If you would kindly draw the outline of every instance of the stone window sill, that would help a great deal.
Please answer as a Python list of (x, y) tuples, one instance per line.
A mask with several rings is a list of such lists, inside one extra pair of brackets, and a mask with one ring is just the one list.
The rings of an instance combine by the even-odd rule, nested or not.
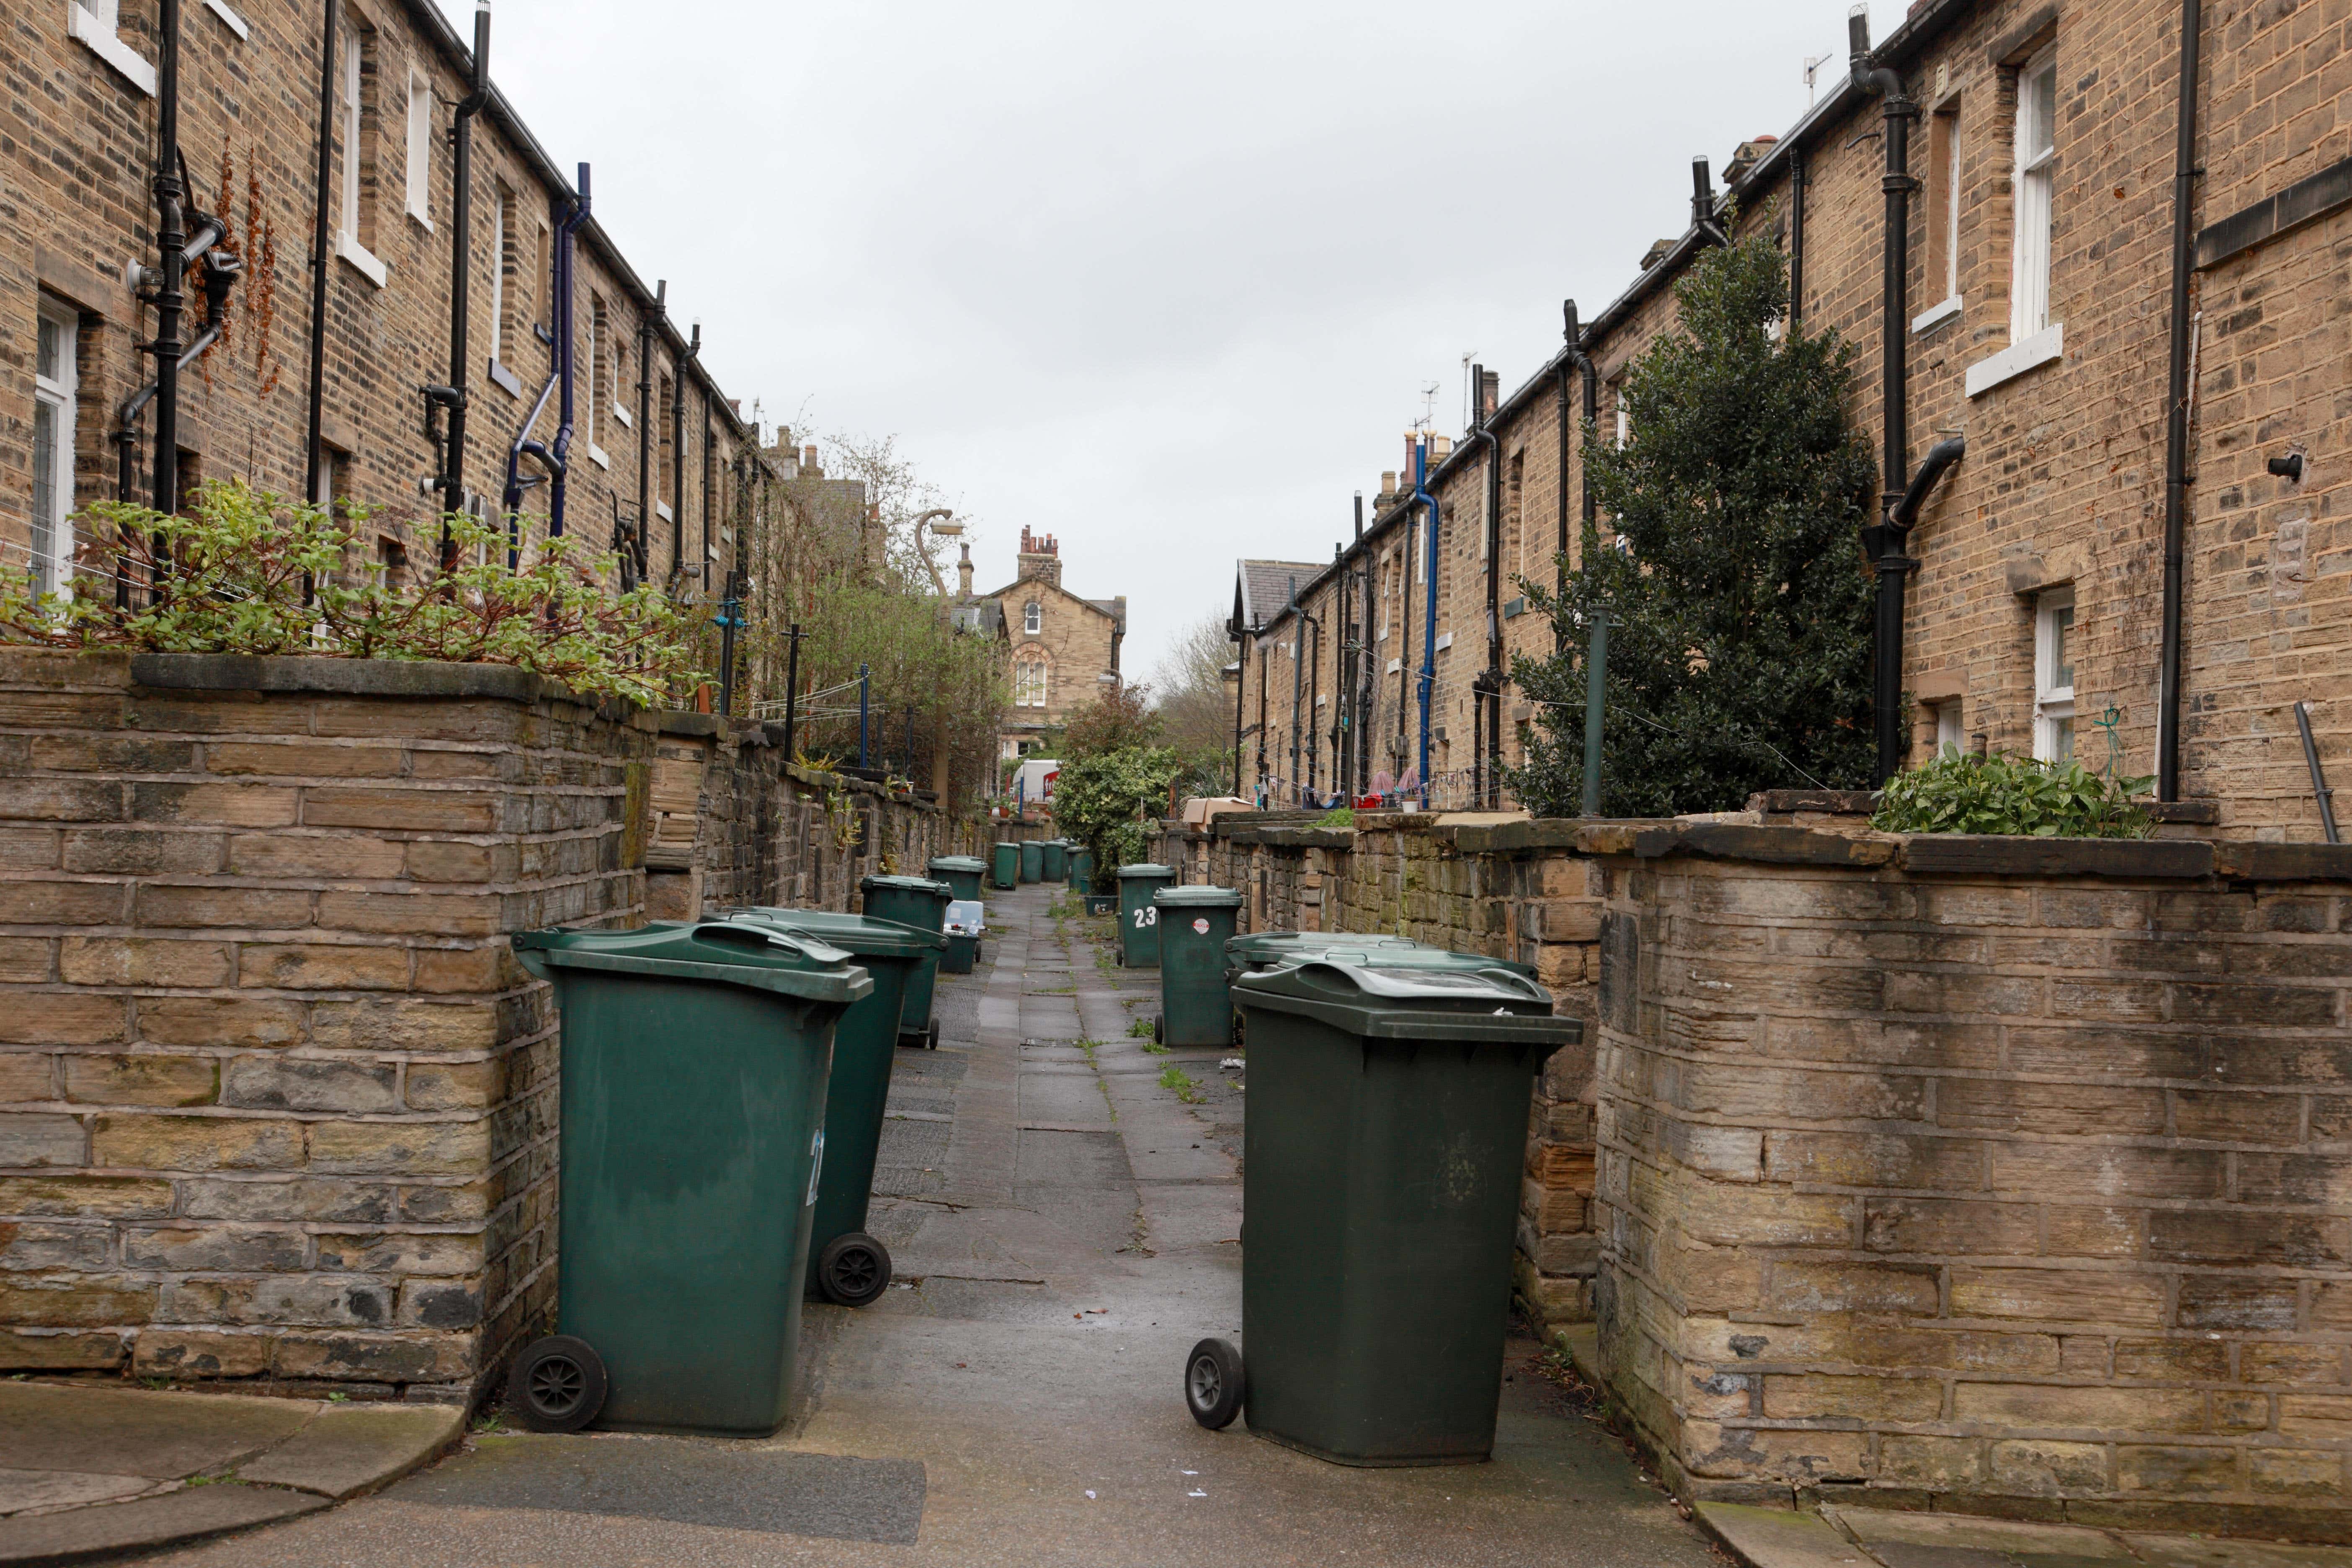
[(1965, 378), (1966, 396), (1973, 399), (2034, 369), (2063, 359), (2063, 323), (2054, 323), (2041, 331), (1969, 367)]
[(108, 65), (150, 98), (157, 92), (156, 68), (136, 53), (94, 15), (78, 4), (71, 6), (68, 20), (69, 35), (86, 45)]
[(492, 383), (499, 387), (510, 395), (519, 399), (521, 394), (521, 385), (519, 376), (494, 357), (488, 363), (488, 374)]
[(1911, 332), (1916, 335), (1927, 332), (1960, 315), (1963, 308), (1963, 298), (1956, 293), (1915, 317), (1911, 323)]
[(609, 469), (611, 466), (611, 459), (605, 451), (593, 441), (587, 444), (588, 457), (601, 468)]
[(385, 287), (388, 276), (387, 266), (346, 231), (337, 230), (335, 241), (335, 254), (352, 266), (376, 289)]
[(1450, 632), (1439, 635), (1433, 645), (1433, 651), (1442, 653), (1450, 649), (1454, 641), (1454, 635)]
[(250, 35), (249, 26), (241, 16), (222, 0), (205, 0), (208, 7), (241, 41), (249, 41)]

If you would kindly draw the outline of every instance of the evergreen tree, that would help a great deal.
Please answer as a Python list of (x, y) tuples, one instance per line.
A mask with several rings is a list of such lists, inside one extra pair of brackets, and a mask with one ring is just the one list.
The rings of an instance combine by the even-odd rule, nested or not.
[(1858, 530), (1871, 516), (1876, 479), (1869, 445), (1848, 418), (1852, 350), (1832, 332), (1809, 333), (1789, 323), (1787, 263), (1768, 232), (1705, 254), (1675, 288), (1681, 323), (1632, 363), (1622, 390), (1630, 435), (1621, 448), (1583, 431), (1591, 479), (1606, 531), (1584, 529), (1581, 567), (1568, 572), (1560, 595), (1523, 582), (1533, 606), (1552, 616), (1563, 650), (1551, 658), (1515, 659), (1514, 680), (1542, 705), (1526, 767), (1512, 771), (1511, 786), (1538, 815), (1573, 816), (1580, 809), (1588, 616), (1604, 607), (1609, 616), (1601, 802), (1605, 816), (1657, 816), (1740, 807), (1752, 791), (1771, 787), (1868, 787), (1874, 753), (1870, 719), (1871, 585), (1859, 551)]

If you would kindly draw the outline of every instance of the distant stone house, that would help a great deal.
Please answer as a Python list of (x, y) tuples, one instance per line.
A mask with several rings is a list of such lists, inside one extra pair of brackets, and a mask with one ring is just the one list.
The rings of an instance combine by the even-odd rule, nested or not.
[(1024, 528), (1015, 582), (992, 593), (975, 595), (970, 590), (970, 561), (962, 563), (960, 604), (969, 611), (992, 604), (1009, 646), (1010, 701), (1000, 728), (1000, 760), (1009, 767), (1025, 756), (1046, 753), (1051, 737), (1066, 723), (1071, 712), (1093, 701), (1120, 679), (1120, 651), (1126, 631), (1127, 598), (1123, 595), (1099, 600), (1082, 598), (1063, 587), (1057, 541), (1051, 535), (1035, 535)]

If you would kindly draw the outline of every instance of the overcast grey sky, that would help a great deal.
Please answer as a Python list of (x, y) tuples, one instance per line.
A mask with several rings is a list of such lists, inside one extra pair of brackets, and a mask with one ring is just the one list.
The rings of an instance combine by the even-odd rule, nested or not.
[[(1835, 52), (1822, 86), (1843, 68), (1844, 0), (1652, 0), (1647, 4), (702, 4), (669, 8), (616, 0), (497, 0), (492, 74), (562, 167), (593, 163), (596, 214), (646, 279), (668, 278), (675, 313), (704, 321), (708, 362), (730, 395), (817, 431), (887, 435), (972, 520), (981, 586), (1007, 582), (1023, 525), (1060, 537), (1066, 584), (1087, 596), (1129, 596), (1129, 672), (1147, 675), (1183, 626), (1229, 606), (1237, 555), (1325, 560), (1350, 529), (1351, 492), (1373, 490), (1437, 382), (1436, 429), (1460, 426), (1463, 353), (1475, 350), (1510, 392), (1558, 349), (1560, 300), (1573, 295), (1588, 317), (1629, 285), (1648, 243), (1687, 224), (1690, 157), (1706, 153), (1718, 173), (1740, 139), (1786, 130), (1805, 110), (1804, 58)], [(1891, 30), (1903, 6), (1880, 0), (1874, 30)], [(439, 0), (469, 36), (470, 5)]]

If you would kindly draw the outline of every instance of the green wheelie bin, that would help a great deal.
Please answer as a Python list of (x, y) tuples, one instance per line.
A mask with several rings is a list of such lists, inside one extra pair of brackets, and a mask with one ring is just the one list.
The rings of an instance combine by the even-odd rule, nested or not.
[(1162, 1004), (1160, 1015), (1154, 1021), (1154, 1040), (1166, 1046), (1223, 1046), (1231, 1042), (1235, 1032), (1225, 963), (1225, 948), (1237, 922), (1243, 895), (1233, 889), (1205, 886), (1162, 886), (1152, 899), (1158, 931)]
[[(982, 900), (982, 883), (989, 868), (986, 862), (973, 857), (935, 857), (927, 863), (927, 869), (934, 879), (947, 882), (952, 892), (952, 901), (979, 901)], [(978, 956), (979, 937), (951, 933), (940, 961), (940, 973), (961, 974), (973, 973)]]
[(1094, 867), (1094, 857), (1091, 849), (1083, 845), (1073, 842), (1068, 850), (1068, 869), (1066, 885), (1069, 890), (1084, 895), (1092, 891)]
[(1024, 884), (1034, 884), (1043, 879), (1044, 845), (1042, 840), (1033, 839), (1023, 841), (1020, 846), (1020, 881)]
[[(860, 889), (865, 916), (910, 927), (925, 933), (943, 935), (946, 907), (952, 900), (949, 884), (926, 878), (875, 874), (861, 879)], [(939, 951), (927, 955), (908, 979), (898, 1031), (901, 1041), (936, 1049), (940, 1033), (932, 1015)]]
[(532, 931), (513, 937), (516, 956), (534, 976), (552, 980), (561, 1025), (558, 1333), (530, 1342), (510, 1365), (509, 1399), (525, 1423), (540, 1430), (572, 1431), (599, 1419), (607, 1426), (755, 1436), (772, 1434), (791, 1415), (809, 1246), (823, 1163), (828, 1080), (838, 1019), (876, 988), (871, 974), (846, 953), (814, 939), (729, 921), (696, 921), (628, 931)]
[(754, 907), (730, 912), (725, 918), (813, 939), (848, 953), (874, 977), (873, 994), (850, 1006), (836, 1024), (833, 1065), (824, 1120), (825, 1159), (820, 1177), (810, 1239), (810, 1282), (822, 1297), (842, 1306), (863, 1307), (881, 1296), (892, 1276), (887, 1248), (865, 1230), (907, 982), (926, 962), (936, 958), (947, 940), (883, 920), (831, 911)]
[(1018, 885), (1021, 855), (1019, 843), (1000, 840), (992, 846), (991, 875), (992, 885), (1001, 890), (1011, 890)]
[(1251, 1431), (1327, 1459), (1360, 1467), (1471, 1463), (1492, 1455), (1511, 1290), (1511, 1261), (1533, 1080), (1552, 1051), (1581, 1039), (1580, 1023), (1553, 1016), (1549, 992), (1509, 972), (1388, 967), (1384, 953), (1364, 961), (1312, 959), (1242, 976), (1233, 987), (1252, 1039), (1244, 1153), (1243, 1350), (1221, 1339), (1202, 1340), (1185, 1360), (1186, 1401), (1202, 1425), (1222, 1428), (1245, 1407)]
[(988, 869), (986, 863), (975, 857), (949, 856), (931, 858), (926, 866), (931, 879), (949, 884), (954, 900), (980, 900), (982, 897), (982, 881)]
[(1040, 846), (1041, 857), (1041, 881), (1055, 883), (1066, 883), (1068, 869), (1068, 845), (1064, 839), (1044, 840)]
[(1125, 967), (1154, 967), (1159, 962), (1157, 912), (1151, 901), (1160, 889), (1174, 883), (1176, 873), (1168, 866), (1142, 862), (1118, 868), (1119, 942), (1118, 961)]

